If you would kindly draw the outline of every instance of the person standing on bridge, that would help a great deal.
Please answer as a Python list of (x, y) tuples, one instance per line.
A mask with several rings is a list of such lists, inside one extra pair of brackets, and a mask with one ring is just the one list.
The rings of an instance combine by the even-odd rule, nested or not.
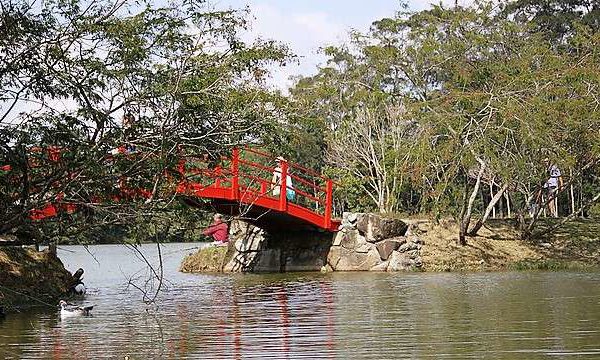
[(213, 223), (202, 232), (206, 236), (212, 236), (214, 240), (212, 245), (219, 246), (226, 246), (229, 240), (228, 233), (228, 225), (223, 220), (223, 216), (217, 213), (213, 217)]
[[(273, 173), (272, 182), (272, 193), (274, 197), (279, 197), (281, 192), (282, 168), (282, 162), (288, 162), (282, 157), (280, 156), (275, 159), (277, 165)], [(289, 167), (288, 166), (286, 177), (286, 195), (288, 200), (292, 201), (295, 197), (295, 191), (293, 187), (292, 180)]]

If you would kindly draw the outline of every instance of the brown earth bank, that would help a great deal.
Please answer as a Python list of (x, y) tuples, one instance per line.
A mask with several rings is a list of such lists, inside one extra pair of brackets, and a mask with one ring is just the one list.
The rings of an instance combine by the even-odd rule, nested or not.
[[(354, 248), (368, 245), (369, 234), (363, 230), (365, 237), (362, 242), (358, 241), (362, 236), (360, 231), (352, 237), (354, 230), (345, 229), (336, 234), (332, 234), (333, 241), (330, 245), (328, 258), (341, 249), (348, 253), (339, 253), (340, 260), (336, 263), (349, 262), (359, 255), (377, 258), (381, 264), (375, 266), (359, 267), (324, 266), (322, 270), (329, 271), (389, 271), (393, 270), (410, 271), (493, 271), (518, 270), (600, 270), (600, 220), (573, 220), (546, 237), (532, 241), (521, 240), (512, 220), (490, 219), (480, 231), (479, 236), (467, 238), (467, 246), (457, 246), (458, 224), (451, 220), (443, 220), (438, 223), (429, 220), (403, 219), (409, 225), (405, 236), (394, 238), (400, 242), (418, 243), (419, 266), (409, 266), (390, 269), (391, 260), (384, 261), (369, 252), (365, 254)], [(226, 265), (237, 251), (233, 243), (228, 247), (202, 249), (186, 257), (179, 269), (184, 272), (228, 272)], [(556, 219), (541, 219), (537, 229), (541, 230), (555, 223)], [(350, 250), (347, 244), (350, 240), (355, 246)], [(392, 240), (383, 240), (376, 243), (380, 245)], [(374, 215), (383, 219), (388, 215)], [(257, 271), (249, 269), (250, 273)], [(280, 267), (275, 267), (274, 272)]]
[[(467, 246), (457, 246), (458, 224), (453, 221), (441, 221), (438, 225), (426, 220), (411, 220), (413, 227), (419, 234), (424, 243), (421, 253), (423, 264), (422, 271), (486, 271), (509, 270), (580, 270), (600, 268), (600, 221), (583, 219), (571, 221), (551, 234), (540, 239), (529, 241), (521, 240), (512, 220), (501, 220), (491, 219), (481, 230), (479, 236), (467, 238)], [(552, 225), (556, 219), (541, 219), (538, 230)]]
[(5, 312), (9, 312), (33, 306), (51, 306), (58, 303), (59, 298), (66, 293), (72, 278), (70, 273), (65, 269), (63, 264), (57, 256), (47, 250), (37, 252), (34, 248), (11, 247), (0, 247), (0, 306)]

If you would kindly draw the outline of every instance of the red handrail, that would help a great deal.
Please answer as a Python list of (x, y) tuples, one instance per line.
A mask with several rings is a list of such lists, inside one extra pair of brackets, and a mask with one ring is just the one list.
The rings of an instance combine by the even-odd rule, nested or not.
[[(312, 176), (314, 176), (325, 180), (327, 179), (317, 172), (311, 169), (306, 168), (298, 164), (294, 163), (290, 163), (290, 167), (296, 168)], [(248, 146), (247, 145), (244, 149), (247, 151), (266, 157), (270, 159), (276, 159), (276, 157), (268, 153), (257, 150)]]
[[(332, 221), (332, 209), (333, 203), (332, 196), (334, 182), (310, 169), (287, 161), (280, 161), (279, 169), (256, 161), (243, 159), (239, 150), (234, 148), (230, 159), (231, 163), (229, 174), (231, 186), (222, 188), (229, 191), (229, 199), (243, 201), (256, 201), (262, 197), (277, 200), (276, 210), (286, 212), (290, 203), (287, 196), (288, 188), (288, 176), (299, 185), (306, 186), (315, 196), (297, 187), (293, 188), (296, 195), (307, 199), (323, 206), (322, 218), (317, 224), (326, 229), (332, 230), (334, 225)], [(272, 155), (250, 147), (245, 147), (244, 151), (258, 156), (268, 160), (277, 159)], [(256, 172), (261, 172), (271, 174), (276, 171), (280, 172), (280, 179), (275, 183), (264, 175), (257, 175)], [(280, 187), (278, 197), (273, 197), (269, 192), (276, 187)], [(256, 182), (256, 186), (242, 182), (241, 178)], [(292, 168), (298, 170), (293, 173), (288, 172)], [(320, 186), (321, 182), (325, 184), (324, 188)], [(305, 209), (313, 213), (315, 210)]]
[[(222, 156), (220, 165), (211, 168), (208, 164), (205, 168), (201, 163), (209, 164), (213, 159), (204, 156), (182, 155), (174, 170), (182, 176), (171, 177), (168, 170), (164, 170), (168, 182), (179, 181), (174, 188), (176, 193), (202, 197), (251, 202), (258, 202), (267, 207), (301, 218), (325, 229), (334, 231), (337, 224), (332, 218), (332, 197), (334, 182), (313, 170), (285, 160), (279, 162), (279, 168), (255, 160), (243, 159), (240, 149), (233, 149), (230, 156)], [(73, 212), (76, 205), (57, 198), (38, 210), (32, 210), (30, 217), (37, 220), (58, 215), (58, 210), (68, 209), (69, 213)], [(148, 198), (151, 193), (146, 189), (129, 188), (123, 178), (119, 181), (120, 195), (105, 198), (120, 201), (124, 199), (129, 201), (137, 197)], [(244, 147), (245, 153), (255, 154), (264, 160), (277, 159), (273, 155), (250, 147)], [(48, 160), (55, 163), (60, 161), (60, 148), (47, 149), (51, 155)], [(275, 184), (270, 177), (276, 172), (280, 172), (279, 180)], [(306, 202), (299, 201), (295, 198), (302, 198), (312, 202), (314, 206), (306, 207)], [(295, 196), (288, 199), (288, 190), (293, 190)], [(278, 196), (272, 195), (271, 190), (279, 188)], [(288, 183), (289, 178), (293, 180), (294, 187)], [(257, 186), (247, 183), (256, 180)], [(34, 149), (39, 152), (44, 149)], [(296, 170), (290, 174), (290, 169)]]

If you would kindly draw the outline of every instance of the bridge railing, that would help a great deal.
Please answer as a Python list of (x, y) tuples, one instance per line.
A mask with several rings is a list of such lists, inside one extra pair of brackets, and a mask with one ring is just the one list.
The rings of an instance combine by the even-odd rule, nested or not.
[[(273, 183), (273, 176), (275, 172), (278, 158), (273, 155), (248, 146), (238, 153), (240, 168), (240, 178), (251, 180), (260, 184), (259, 193), (264, 196), (279, 197), (281, 211), (290, 203), (301, 206), (326, 217), (331, 207), (331, 196), (333, 185), (332, 181), (324, 177), (315, 171), (289, 161), (283, 160), (279, 162), (281, 174), (279, 184)], [(292, 183), (288, 185), (288, 175)], [(293, 196), (287, 195), (289, 189)]]
[[(301, 207), (323, 217), (325, 227), (330, 226), (331, 220), (333, 182), (315, 171), (286, 160), (279, 161), (280, 169), (277, 169), (277, 157), (271, 154), (253, 147), (245, 147), (241, 149), (233, 149), (231, 155), (217, 159), (210, 159), (206, 157), (185, 157), (182, 163), (180, 172), (185, 175), (188, 190), (214, 188), (229, 191), (229, 199), (238, 199), (250, 204), (260, 198), (270, 198), (277, 202), (276, 208), (281, 211), (287, 211), (289, 206), (293, 205)], [(274, 172), (281, 172), (278, 181), (274, 181)]]
[[(322, 217), (324, 228), (331, 228), (333, 182), (317, 172), (253, 147), (245, 147), (240, 149), (233, 149), (230, 155), (225, 156), (193, 155), (180, 154), (180, 158), (176, 169), (169, 169), (164, 171), (168, 184), (175, 185), (175, 192), (202, 196), (205, 189), (216, 189), (222, 195), (231, 200), (239, 200), (250, 205), (259, 198), (270, 203), (269, 207), (284, 211), (289, 211), (291, 205), (296, 212), (300, 209)], [(125, 177), (119, 177), (115, 184), (116, 195), (108, 196), (105, 201), (117, 201), (136, 198), (147, 199), (150, 195), (149, 190), (132, 183)], [(49, 163), (58, 164), (64, 154), (61, 148), (54, 147), (46, 149), (34, 149), (30, 166), (37, 168)], [(69, 206), (68, 212), (75, 212), (75, 205), (65, 202), (61, 194), (54, 199), (49, 199), (47, 208), (32, 210), (31, 218), (38, 219), (56, 216), (57, 206)], [(118, 154), (107, 155), (107, 163), (113, 163), (119, 159), (129, 159), (141, 153), (137, 152), (118, 151)], [(281, 173), (277, 181), (274, 181), (276, 171)], [(7, 166), (3, 171), (12, 171)], [(278, 170), (276, 160), (280, 159)]]

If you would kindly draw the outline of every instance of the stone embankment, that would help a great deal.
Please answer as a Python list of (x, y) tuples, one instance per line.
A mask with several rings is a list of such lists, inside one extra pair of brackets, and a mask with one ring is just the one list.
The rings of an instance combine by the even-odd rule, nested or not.
[[(204, 250), (187, 258), (182, 267), (182, 271), (196, 272), (215, 271), (241, 272), (288, 271), (451, 271), (482, 271), (539, 269), (546, 270), (587, 270), (600, 268), (600, 221), (592, 219), (577, 220), (540, 241), (525, 241), (520, 239), (511, 220), (488, 220), (486, 227), (481, 229), (479, 236), (467, 238), (468, 246), (457, 246), (458, 223), (451, 220), (443, 220), (437, 223), (427, 219), (400, 220), (375, 214), (346, 213), (340, 231), (334, 234), (305, 231), (266, 234), (263, 230), (241, 222), (234, 222), (232, 228), (233, 241), (229, 248)], [(552, 226), (554, 219), (542, 220), (540, 226)]]
[(179, 270), (185, 272), (275, 272), (298, 271), (410, 271), (418, 269), (422, 266), (420, 253), (423, 243), (417, 236), (408, 234), (408, 226), (403, 220), (387, 218), (381, 215), (369, 214), (345, 213), (340, 231), (334, 234), (305, 229), (295, 231), (267, 232), (257, 227), (241, 221), (232, 221), (230, 228), (230, 247), (218, 248), (205, 248), (185, 258)]
[(389, 218), (376, 214), (367, 214), (345, 213), (340, 231), (336, 233), (328, 255), (328, 268), (334, 271), (403, 271), (419, 269), (422, 265), (420, 253), (423, 243), (417, 235), (410, 235), (408, 225), (402, 220)]

